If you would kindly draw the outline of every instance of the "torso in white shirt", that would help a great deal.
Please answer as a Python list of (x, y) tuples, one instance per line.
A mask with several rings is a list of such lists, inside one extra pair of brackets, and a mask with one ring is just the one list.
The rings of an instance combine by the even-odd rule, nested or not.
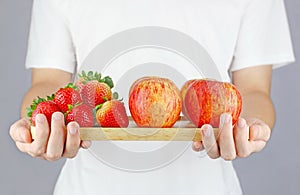
[[(126, 102), (129, 87), (134, 80), (144, 75), (157, 75), (171, 78), (179, 88), (187, 79), (207, 77), (225, 81), (231, 81), (228, 72), (233, 63), (235, 70), (264, 63), (266, 59), (261, 59), (255, 52), (262, 48), (257, 46), (262, 43), (270, 48), (281, 48), (287, 57), (276, 55), (279, 59), (271, 58), (275, 52), (264, 52), (264, 57), (271, 60), (267, 62), (282, 63), (291, 60), (288, 30), (271, 31), (283, 34), (285, 38), (276, 43), (271, 39), (266, 41), (264, 35), (256, 36), (260, 26), (265, 23), (252, 19), (258, 17), (264, 19), (267, 7), (272, 7), (277, 11), (283, 8), (280, 1), (267, 0), (263, 2), (256, 0), (113, 0), (108, 1), (100, 0), (41, 0), (35, 2), (30, 44), (27, 59), (27, 67), (53, 67), (72, 72), (76, 62), (77, 66), (76, 71), (87, 70), (95, 70), (112, 77), (116, 85), (114, 89), (119, 92)], [(194, 153), (189, 142), (94, 142), (92, 147), (88, 150), (80, 150), (76, 158), (67, 161), (61, 173), (55, 189), (55, 194), (153, 194), (203, 194), (214, 195), (241, 194), (239, 183), (231, 162), (227, 162), (221, 159), (213, 160), (207, 157), (204, 151)], [(249, 26), (250, 31), (248, 35), (239, 36)], [(253, 36), (258, 38), (252, 41), (253, 45), (245, 45)], [(41, 49), (44, 41), (47, 41), (47, 48)], [(275, 47), (271, 44), (282, 44), (286, 47)], [(253, 16), (248, 14), (257, 10), (257, 14)], [(278, 11), (278, 17), (281, 18), (283, 12)], [(287, 23), (282, 20), (283, 30)], [(272, 30), (271, 25), (265, 31)], [(242, 22), (246, 14), (246, 22)], [(51, 4), (51, 10), (46, 7)], [(245, 61), (250, 56), (251, 60)]]

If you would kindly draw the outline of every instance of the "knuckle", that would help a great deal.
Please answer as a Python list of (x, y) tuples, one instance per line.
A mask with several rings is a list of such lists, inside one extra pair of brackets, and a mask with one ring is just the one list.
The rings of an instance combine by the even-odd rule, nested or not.
[(221, 130), (220, 134), (218, 136), (219, 140), (227, 140), (232, 139), (232, 135), (233, 137), (232, 133), (231, 135), (229, 131), (225, 131), (224, 129), (222, 130)]
[(36, 158), (43, 156), (35, 153), (33, 153), (29, 152), (31, 153), (27, 152), (29, 155), (35, 158)]
[(73, 146), (75, 147), (71, 147), (67, 148), (66, 149), (63, 155), (63, 156), (67, 158), (73, 158), (77, 155), (79, 148), (79, 146), (75, 145)]
[(19, 151), (24, 152), (22, 153), (27, 153), (27, 150), (26, 152), (25, 148), (22, 147), (19, 142), (15, 142), (15, 144)]
[(270, 139), (271, 135), (271, 130), (268, 128), (267, 128), (265, 133), (266, 133), (265, 139), (266, 137), (265, 141), (268, 141)]
[(208, 156), (212, 159), (216, 159), (220, 157), (220, 155), (213, 153), (208, 153)]
[(21, 133), (23, 129), (19, 129), (16, 125), (12, 125), (10, 128), (9, 133), (10, 137), (15, 141), (17, 140), (21, 140), (22, 136), (21, 137)]
[(36, 132), (37, 136), (41, 137), (42, 138), (48, 137), (50, 135), (50, 131), (49, 128), (44, 128), (42, 129), (40, 131), (40, 129)]
[(249, 156), (251, 154), (249, 152), (245, 151), (243, 152), (239, 152), (238, 151), (237, 156), (241, 158), (245, 158)]
[(220, 155), (218, 151), (208, 150), (207, 152), (208, 156), (212, 159), (216, 159), (220, 157)]
[(10, 128), (9, 132), (10, 138), (11, 136), (14, 140), (14, 133), (15, 125), (12, 125)]
[(31, 154), (33, 157), (37, 157), (42, 156), (45, 152), (46, 151), (42, 148), (34, 148), (31, 153)]
[(61, 155), (59, 154), (47, 154), (47, 160), (50, 161), (56, 161), (60, 159), (61, 157)]
[(75, 150), (79, 149), (80, 145), (80, 140), (74, 140), (74, 142), (71, 142), (68, 147), (69, 148), (73, 150), (74, 150), (77, 149)]
[(64, 155), (66, 158), (70, 158), (71, 159), (76, 157), (77, 153), (77, 152), (73, 153), (68, 153)]
[(205, 149), (208, 154), (213, 154), (217, 153), (213, 151), (215, 150), (214, 146), (210, 146), (210, 147), (205, 146)]
[(236, 158), (236, 154), (232, 153), (225, 153), (227, 154), (222, 154), (222, 158), (227, 161), (231, 161), (235, 159)]

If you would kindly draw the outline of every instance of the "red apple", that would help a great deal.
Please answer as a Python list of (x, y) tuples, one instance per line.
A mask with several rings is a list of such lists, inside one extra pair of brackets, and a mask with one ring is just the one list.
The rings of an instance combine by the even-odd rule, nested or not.
[(138, 126), (145, 127), (171, 127), (175, 124), (178, 119), (180, 115), (182, 105), (182, 101), (179, 90), (174, 83), (170, 80), (166, 78), (154, 77), (144, 77), (135, 81), (132, 85), (130, 89), (129, 96), (129, 108), (133, 119)]
[[(192, 83), (196, 81), (196, 79), (192, 79), (187, 81), (186, 81), (182, 87), (180, 93), (181, 91), (181, 95), (183, 101), (184, 99), (184, 98), (189, 87)], [(183, 104), (182, 108), (182, 112), (184, 116), (188, 119), (190, 119), (186, 110), (186, 108)]]
[(205, 124), (210, 124), (214, 127), (219, 127), (220, 115), (223, 113), (227, 113), (231, 114), (232, 118), (232, 123), (235, 124), (236, 123), (241, 112), (242, 104), (242, 99), (240, 94), (238, 90), (234, 85), (230, 83), (213, 80), (203, 79), (195, 80), (189, 85), (184, 96), (183, 110), (187, 113), (187, 117), (198, 127), (200, 127)]

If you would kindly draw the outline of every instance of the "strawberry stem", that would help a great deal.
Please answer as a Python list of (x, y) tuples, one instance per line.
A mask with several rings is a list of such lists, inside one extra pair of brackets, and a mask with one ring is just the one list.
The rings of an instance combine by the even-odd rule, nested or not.
[(85, 84), (87, 81), (96, 80), (96, 81), (105, 83), (111, 88), (115, 87), (114, 86), (114, 84), (112, 80), (109, 76), (107, 76), (103, 78), (102, 77), (101, 73), (90, 71), (87, 74), (85, 71), (81, 71), (83, 72), (77, 76), (79, 76), (79, 78), (83, 78), (83, 83)]

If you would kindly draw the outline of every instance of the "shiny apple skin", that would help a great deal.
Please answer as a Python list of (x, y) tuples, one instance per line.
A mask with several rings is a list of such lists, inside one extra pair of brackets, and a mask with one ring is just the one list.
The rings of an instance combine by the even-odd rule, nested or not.
[(220, 115), (223, 113), (227, 113), (231, 114), (232, 118), (232, 124), (234, 125), (237, 121), (240, 115), (242, 108), (242, 98), (240, 93), (236, 87), (232, 84), (227, 82), (222, 82), (213, 80), (205, 79), (200, 79), (192, 82), (189, 86), (183, 98), (183, 109), (187, 113), (188, 117), (197, 127), (201, 127), (205, 124), (209, 124), (216, 128), (219, 127), (220, 119)]
[(182, 106), (182, 99), (180, 95), (180, 92), (176, 85), (170, 80), (166, 78), (154, 77), (144, 77), (139, 79), (133, 83), (130, 89), (129, 98), (129, 109), (132, 117), (136, 124), (141, 127), (172, 127), (176, 122), (179, 119)]
[[(180, 92), (181, 94), (182, 100), (184, 100), (184, 98), (188, 89), (193, 82), (197, 81), (197, 79), (193, 79), (186, 81), (181, 88)], [(189, 121), (190, 119), (186, 110), (186, 108), (183, 103), (182, 108), (182, 113)]]

